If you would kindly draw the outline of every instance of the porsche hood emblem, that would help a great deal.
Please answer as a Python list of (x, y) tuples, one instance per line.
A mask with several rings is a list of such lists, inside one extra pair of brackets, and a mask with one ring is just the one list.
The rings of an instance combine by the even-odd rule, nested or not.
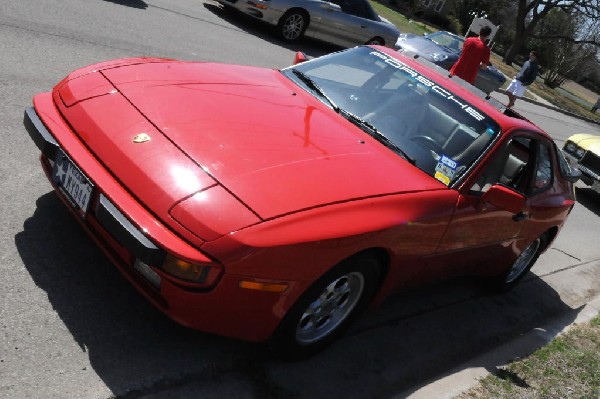
[(151, 138), (148, 134), (144, 133), (137, 134), (139, 135), (134, 136), (133, 141), (135, 143), (141, 143), (146, 142), (151, 140)]

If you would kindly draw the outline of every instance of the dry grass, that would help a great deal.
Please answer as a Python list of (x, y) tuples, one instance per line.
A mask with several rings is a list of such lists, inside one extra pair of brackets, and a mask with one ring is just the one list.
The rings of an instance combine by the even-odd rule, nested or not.
[[(574, 82), (568, 81), (558, 89), (552, 89), (545, 85), (542, 78), (538, 78), (537, 81), (528, 87), (525, 94), (526, 97), (533, 98), (532, 93), (544, 99), (557, 107), (596, 121), (600, 123), (600, 114), (595, 114), (590, 111), (591, 106), (595, 103), (599, 95), (589, 90)], [(518, 66), (514, 65), (510, 66), (505, 64), (500, 56), (496, 54), (492, 54), (492, 63), (503, 73), (508, 77), (507, 81), (502, 88), (506, 88), (518, 71)]]
[(584, 398), (595, 399), (600, 398), (600, 316), (589, 323), (577, 326), (555, 339), (548, 345), (540, 349), (526, 359), (516, 361), (505, 367), (497, 369), (495, 373), (483, 379), (479, 386), (462, 394), (458, 399), (515, 399), (544, 398), (551, 399), (574, 398)]
[(596, 102), (600, 95), (572, 81), (568, 81), (560, 87), (569, 92), (590, 104), (590, 106)]

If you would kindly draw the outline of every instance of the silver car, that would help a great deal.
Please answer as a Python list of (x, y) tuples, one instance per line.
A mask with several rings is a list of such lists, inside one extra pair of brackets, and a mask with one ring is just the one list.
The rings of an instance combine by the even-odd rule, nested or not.
[[(448, 71), (458, 59), (461, 53), (465, 38), (446, 31), (439, 31), (422, 36), (411, 34), (401, 34), (397, 42), (397, 48), (400, 50), (407, 50), (413, 52), (442, 67)], [(506, 79), (504, 75), (493, 66), (489, 65), (487, 69), (478, 71), (477, 77), (474, 85), (488, 94), (498, 89), (505, 83)]]
[(361, 44), (374, 44), (383, 45), (394, 48), (400, 32), (391, 22), (378, 15), (367, 0), (334, 0), (330, 1), (312, 0), (216, 0), (227, 7), (234, 8), (246, 14), (275, 26), (282, 39), (288, 42), (295, 42), (304, 36), (328, 42), (344, 47), (351, 47)]

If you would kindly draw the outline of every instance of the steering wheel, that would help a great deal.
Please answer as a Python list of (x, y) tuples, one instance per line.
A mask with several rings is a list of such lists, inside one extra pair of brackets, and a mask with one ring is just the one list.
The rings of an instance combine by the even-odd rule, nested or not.
[(427, 147), (432, 150), (438, 154), (442, 154), (444, 150), (443, 149), (434, 139), (429, 136), (422, 135), (418, 135), (411, 138), (412, 141), (419, 142), (423, 144)]

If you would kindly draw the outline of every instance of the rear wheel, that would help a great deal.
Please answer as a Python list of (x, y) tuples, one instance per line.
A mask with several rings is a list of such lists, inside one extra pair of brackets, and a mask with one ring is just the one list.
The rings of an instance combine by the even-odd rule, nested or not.
[(297, 358), (309, 356), (323, 349), (339, 337), (352, 321), (366, 306), (376, 291), (380, 278), (380, 266), (376, 258), (366, 255), (358, 255), (342, 263), (327, 273), (308, 289), (286, 315), (271, 342), (273, 348), (277, 355), (288, 358)]
[(538, 258), (543, 249), (545, 248), (547, 241), (546, 235), (542, 235), (532, 242), (519, 256), (505, 273), (493, 281), (493, 289), (500, 292), (508, 291), (514, 287), (524, 276), (531, 268)]
[(307, 14), (301, 10), (289, 10), (280, 20), (278, 26), (279, 33), (283, 40), (287, 42), (294, 42), (299, 40), (303, 35), (308, 25), (309, 20)]

